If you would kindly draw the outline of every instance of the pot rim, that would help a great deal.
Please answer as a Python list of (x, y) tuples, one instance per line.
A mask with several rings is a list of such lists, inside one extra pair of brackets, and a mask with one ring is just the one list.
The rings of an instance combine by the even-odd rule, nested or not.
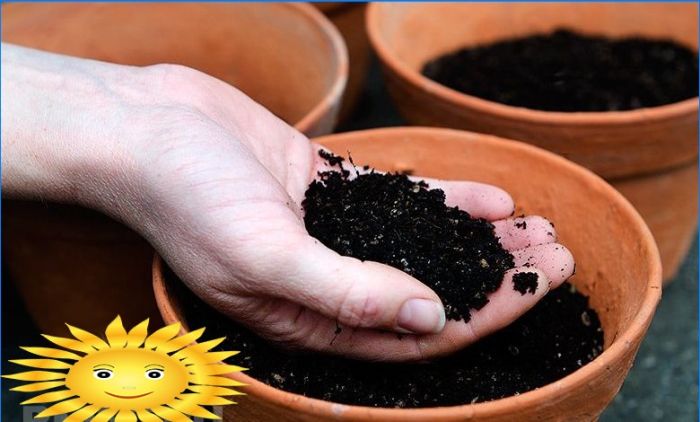
[(592, 126), (635, 125), (651, 121), (670, 120), (698, 112), (699, 96), (677, 102), (658, 106), (622, 111), (588, 112), (567, 112), (547, 111), (508, 105), (484, 99), (457, 91), (430, 79), (413, 69), (395, 55), (392, 49), (381, 36), (380, 8), (394, 6), (371, 2), (366, 9), (366, 28), (371, 44), (384, 65), (412, 86), (431, 96), (435, 96), (440, 100), (463, 109), (472, 109), (501, 118), (516, 121), (523, 121), (554, 126)]
[[(331, 139), (346, 138), (369, 133), (375, 135), (405, 133), (435, 137), (442, 134), (462, 137), (459, 142), (477, 142), (502, 148), (516, 149), (523, 153), (534, 155), (572, 172), (598, 186), (602, 193), (618, 204), (620, 211), (628, 215), (640, 233), (639, 243), (645, 245), (649, 252), (646, 262), (650, 274), (641, 304), (627, 329), (617, 335), (608, 348), (591, 362), (557, 381), (518, 395), (481, 403), (452, 406), (402, 409), (380, 408), (342, 404), (308, 397), (274, 388), (241, 372), (235, 373), (232, 377), (246, 384), (244, 392), (280, 406), (304, 414), (318, 416), (331, 416), (352, 419), (361, 417), (378, 419), (401, 416), (402, 420), (413, 420), (430, 421), (458, 414), (462, 417), (512, 414), (523, 406), (531, 407), (546, 403), (563, 391), (594, 382), (609, 367), (622, 359), (635, 339), (643, 337), (661, 297), (661, 263), (657, 247), (651, 233), (640, 215), (625, 198), (601, 178), (590, 171), (553, 153), (531, 145), (490, 135), (444, 128), (414, 127), (392, 127), (349, 132), (318, 137), (313, 140), (319, 142)], [(163, 262), (161, 257), (156, 253), (153, 264), (153, 286), (158, 307), (166, 324), (181, 322), (185, 331), (185, 321), (180, 321), (167, 292), (162, 270)]]
[(287, 7), (301, 14), (321, 30), (321, 31), (330, 41), (334, 56), (337, 62), (337, 69), (335, 73), (333, 82), (331, 86), (320, 101), (297, 122), (293, 125), (297, 130), (303, 133), (307, 133), (312, 127), (340, 101), (344, 93), (347, 83), (349, 72), (349, 58), (347, 48), (344, 40), (338, 29), (331, 22), (321, 11), (309, 4), (303, 3), (281, 3), (280, 5)]

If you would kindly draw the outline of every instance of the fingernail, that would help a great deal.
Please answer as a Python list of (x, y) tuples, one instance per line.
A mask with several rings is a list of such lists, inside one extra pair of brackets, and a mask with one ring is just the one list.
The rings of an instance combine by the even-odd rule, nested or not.
[(411, 333), (419, 334), (438, 333), (444, 328), (445, 322), (445, 313), (442, 305), (433, 301), (424, 299), (410, 299), (405, 302), (399, 310), (397, 322), (398, 327)]

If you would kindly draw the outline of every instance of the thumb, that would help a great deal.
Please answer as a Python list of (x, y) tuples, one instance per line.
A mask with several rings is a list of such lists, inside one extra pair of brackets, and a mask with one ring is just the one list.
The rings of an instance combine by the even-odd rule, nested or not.
[(445, 314), (443, 306), (437, 295), (425, 285), (402, 271), (379, 263), (342, 256), (326, 247), (319, 241), (309, 236), (302, 236), (294, 242), (294, 248), (288, 248), (277, 268), (285, 270), (286, 274), (281, 274), (275, 279), (285, 281), (275, 283), (274, 291), (267, 293), (302, 305), (350, 327), (379, 328), (393, 330), (398, 332), (420, 334), (439, 333), (445, 325)]

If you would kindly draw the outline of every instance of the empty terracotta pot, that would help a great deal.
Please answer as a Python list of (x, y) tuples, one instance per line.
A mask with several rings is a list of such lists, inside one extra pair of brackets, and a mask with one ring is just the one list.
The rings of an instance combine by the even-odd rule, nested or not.
[[(577, 261), (577, 274), (571, 280), (581, 292), (589, 296), (591, 306), (598, 312), (605, 334), (605, 351), (592, 362), (558, 381), (522, 395), (477, 404), (450, 407), (415, 409), (387, 409), (352, 406), (312, 399), (272, 388), (242, 373), (231, 375), (247, 384), (238, 405), (224, 407), (225, 420), (286, 421), (359, 421), (380, 420), (403, 421), (594, 421), (617, 393), (632, 363), (661, 295), (661, 266), (657, 248), (647, 227), (637, 212), (617, 191), (593, 173), (556, 155), (526, 144), (474, 133), (434, 128), (389, 128), (332, 135), (316, 140), (339, 154), (351, 153), (355, 162), (390, 171), (412, 170), (418, 175), (452, 179), (474, 180), (498, 185), (511, 192), (518, 205), (517, 211), (547, 216), (555, 222), (562, 243), (571, 249)], [(154, 289), (161, 314), (167, 323), (182, 321), (179, 305), (163, 276), (161, 259), (156, 258), (153, 269)]]
[[(697, 224), (697, 188), (697, 176), (690, 174), (697, 165), (698, 98), (658, 107), (618, 112), (549, 112), (505, 105), (464, 94), (441, 85), (421, 75), (421, 68), (427, 61), (460, 48), (538, 33), (546, 33), (558, 28), (569, 28), (580, 32), (618, 37), (632, 35), (671, 39), (696, 50), (698, 46), (698, 6), (694, 4), (610, 3), (516, 3), (499, 4), (471, 3), (373, 3), (368, 7), (367, 26), (370, 40), (382, 63), (390, 93), (403, 116), (412, 124), (466, 129), (525, 141), (562, 155), (600, 174), (625, 193), (646, 220), (659, 244), (666, 279), (672, 278), (686, 253)], [(671, 209), (666, 198), (676, 198), (688, 194)], [(661, 183), (654, 179), (656, 174), (667, 182)]]
[[(332, 24), (313, 7), (303, 4), (232, 4), (160, 3), (138, 4), (111, 3), (2, 4), (2, 40), (44, 50), (124, 64), (143, 65), (158, 63), (178, 63), (201, 70), (236, 86), (298, 129), (310, 135), (329, 133), (334, 126), (348, 72), (347, 52), (341, 36)], [(152, 251), (146, 242), (119, 224), (97, 213), (62, 205), (6, 201), (3, 213), (4, 258), (10, 274), (42, 331), (53, 333), (65, 332), (64, 321), (92, 330), (101, 330), (118, 314), (135, 323), (147, 317), (159, 318), (149, 283)]]
[(349, 69), (348, 80), (339, 115), (339, 122), (346, 121), (354, 110), (363, 91), (371, 59), (370, 48), (365, 28), (365, 17), (366, 3), (334, 3), (322, 2), (320, 3), (311, 3), (324, 13), (338, 29), (343, 37), (347, 46), (350, 65)]

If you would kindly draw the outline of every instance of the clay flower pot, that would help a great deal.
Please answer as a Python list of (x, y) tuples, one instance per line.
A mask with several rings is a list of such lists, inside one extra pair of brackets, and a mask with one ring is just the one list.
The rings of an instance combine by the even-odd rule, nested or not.
[(23, 4), (3, 5), (2, 28), (3, 41), (60, 53), (124, 64), (143, 65), (158, 63), (177, 63), (195, 68), (234, 85), (304, 133), (313, 136), (332, 132), (347, 77), (348, 69), (347, 51), (341, 36), (332, 24), (312, 7), (302, 4), (182, 4), (120, 4), (87, 3), (83, 4)]
[(587, 167), (607, 179), (624, 193), (638, 209), (649, 225), (658, 243), (663, 261), (665, 279), (672, 278), (689, 247), (697, 222), (697, 174), (698, 98), (662, 106), (621, 112), (549, 112), (505, 105), (464, 94), (441, 85), (421, 75), (420, 70), (427, 61), (459, 48), (537, 33), (542, 33), (565, 27), (581, 32), (616, 37), (632, 35), (671, 39), (696, 50), (698, 46), (698, 8), (696, 4), (591, 3), (587, 4), (558, 3), (516, 4), (375, 3), (368, 6), (367, 25), (370, 40), (382, 63), (389, 89), (401, 113), (411, 124), (449, 127), (487, 133), (528, 142), (557, 153)]
[[(301, 131), (311, 135), (329, 133), (333, 128), (347, 78), (348, 66), (346, 47), (338, 31), (318, 10), (306, 4), (231, 4), (161, 3), (139, 4), (111, 3), (15, 4), (2, 6), (2, 40), (49, 51), (125, 64), (179, 63), (199, 69), (236, 86)], [(64, 321), (90, 330), (101, 329), (118, 314), (135, 323), (146, 317), (158, 318), (149, 282), (152, 251), (146, 242), (117, 223), (99, 214), (68, 206), (8, 201), (3, 210), (4, 257), (10, 274), (42, 331), (54, 333), (65, 332)], [(54, 302), (56, 298), (67, 298), (71, 301)]]
[[(544, 215), (556, 222), (561, 242), (571, 249), (577, 261), (577, 273), (571, 280), (582, 293), (589, 296), (591, 306), (598, 312), (605, 334), (605, 351), (592, 362), (558, 381), (518, 396), (476, 404), (450, 407), (415, 409), (387, 409), (351, 406), (308, 398), (274, 389), (242, 373), (232, 375), (247, 384), (239, 405), (224, 407), (225, 420), (288, 421), (358, 421), (381, 420), (404, 421), (555, 421), (594, 421), (618, 391), (632, 363), (661, 295), (661, 266), (657, 248), (647, 227), (637, 212), (618, 192), (593, 173), (556, 155), (526, 144), (474, 133), (434, 128), (389, 128), (318, 137), (317, 141), (339, 154), (351, 153), (355, 161), (389, 171), (412, 170), (418, 175), (455, 179), (466, 179), (496, 184), (511, 192), (519, 207), (517, 211)], [(182, 320), (179, 306), (163, 276), (161, 259), (156, 258), (153, 269), (155, 295), (163, 318), (168, 323)]]
[(342, 3), (322, 2), (320, 3), (311, 3), (324, 13), (338, 29), (343, 37), (347, 46), (350, 65), (347, 86), (343, 99), (338, 120), (342, 122), (348, 119), (356, 106), (364, 87), (369, 68), (371, 56), (369, 42), (365, 28), (365, 19), (366, 3)]

